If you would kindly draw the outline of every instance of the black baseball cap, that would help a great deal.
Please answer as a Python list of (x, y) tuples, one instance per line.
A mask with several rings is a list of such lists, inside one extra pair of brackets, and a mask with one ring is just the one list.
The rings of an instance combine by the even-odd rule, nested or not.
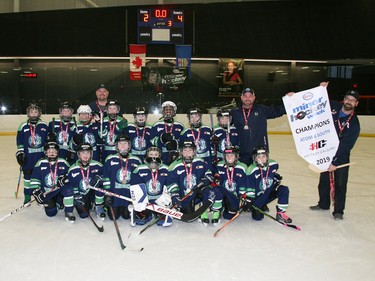
[(249, 92), (253, 95), (255, 95), (255, 93), (253, 89), (251, 88), (247, 88), (249, 87), (246, 88), (243, 90), (241, 95), (243, 95), (248, 92)]
[(108, 92), (108, 87), (104, 84), (102, 83), (98, 85), (96, 89), (96, 91), (102, 88), (106, 89)]
[(346, 92), (345, 97), (349, 95), (354, 97), (354, 99), (355, 97), (358, 102), (359, 98), (359, 93), (355, 90), (350, 90)]

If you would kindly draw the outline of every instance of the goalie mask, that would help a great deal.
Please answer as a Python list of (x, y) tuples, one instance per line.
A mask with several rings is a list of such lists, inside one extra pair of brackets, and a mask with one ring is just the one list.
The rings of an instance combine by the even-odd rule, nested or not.
[(121, 134), (117, 136), (115, 143), (116, 147), (116, 151), (118, 152), (121, 157), (126, 158), (129, 156), (129, 152), (131, 149), (131, 142), (130, 137), (124, 134)]
[(217, 117), (219, 126), (223, 128), (223, 129), (227, 129), (229, 124), (232, 122), (232, 117), (230, 111), (226, 109), (220, 109), (217, 113)]
[(82, 142), (84, 143), (82, 143), (78, 145), (76, 150), (77, 152), (78, 161), (80, 162), (83, 167), (88, 166), (92, 158), (93, 153), (93, 149), (91, 145), (88, 143)]
[(171, 101), (167, 101), (162, 104), (162, 113), (164, 121), (168, 123), (172, 123), (173, 121), (173, 117), (176, 115), (177, 107), (175, 103)]
[(224, 158), (226, 163), (228, 167), (233, 167), (237, 164), (239, 156), (239, 151), (238, 147), (232, 146), (228, 146), (230, 147), (225, 148), (224, 153)]
[(42, 113), (42, 111), (40, 107), (36, 104), (34, 103), (30, 103), (26, 110), (29, 122), (32, 124), (36, 124), (40, 118)]
[(49, 142), (44, 145), (44, 153), (49, 162), (56, 161), (56, 160), (58, 157), (59, 149), (59, 145), (55, 142)]
[(90, 123), (91, 121), (91, 115), (92, 111), (90, 107), (91, 106), (85, 105), (80, 105), (78, 109), (77, 110), (78, 119), (80, 123), (86, 125)]
[(148, 111), (143, 107), (137, 107), (133, 113), (134, 119), (135, 124), (139, 127), (144, 127), (146, 124), (148, 115)]
[(258, 146), (253, 149), (253, 163), (260, 167), (264, 167), (268, 166), (269, 154), (267, 148), (263, 146)]
[(196, 146), (194, 142), (192, 141), (184, 141), (181, 146), (180, 152), (183, 162), (187, 164), (192, 163), (193, 160), (196, 154)]
[(63, 102), (60, 107), (59, 110), (59, 115), (62, 121), (66, 122), (70, 122), (70, 121), (72, 118), (74, 111), (73, 107), (67, 102)]
[(147, 149), (144, 161), (150, 169), (158, 169), (160, 166), (162, 162), (161, 155), (161, 151), (158, 147), (154, 146), (152, 146)]
[(108, 116), (110, 120), (116, 120), (118, 115), (119, 115), (120, 111), (120, 107), (119, 103), (115, 100), (111, 100), (107, 102), (106, 107), (107, 116)]
[(190, 109), (187, 115), (190, 127), (193, 128), (197, 128), (201, 127), (202, 122), (201, 124), (202, 115), (201, 110), (198, 108), (194, 108)]

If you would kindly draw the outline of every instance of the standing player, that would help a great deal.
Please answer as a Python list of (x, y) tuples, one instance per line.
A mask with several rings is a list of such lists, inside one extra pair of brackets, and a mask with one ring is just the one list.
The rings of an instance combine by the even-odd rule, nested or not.
[(189, 140), (194, 142), (196, 146), (197, 150), (196, 152), (196, 156), (201, 158), (208, 163), (211, 171), (213, 170), (212, 165), (211, 146), (212, 130), (210, 127), (202, 125), (202, 114), (200, 108), (193, 108), (189, 110), (187, 115), (190, 128), (185, 129), (181, 134), (180, 139), (180, 143)]
[(219, 189), (222, 194), (223, 200), (223, 218), (228, 220), (232, 218), (238, 211), (240, 205), (240, 201), (241, 197), (245, 196), (254, 197), (254, 190), (251, 191), (247, 186), (247, 179), (246, 175), (247, 167), (244, 163), (238, 161), (239, 156), (239, 152), (238, 147), (230, 146), (224, 149), (224, 160), (220, 161), (217, 166), (217, 172), (220, 176)]
[(232, 117), (230, 112), (226, 109), (220, 109), (217, 114), (218, 124), (214, 127), (213, 131), (212, 144), (212, 148), (214, 157), (214, 163), (218, 163), (220, 161), (224, 160), (223, 154), (226, 147), (238, 147), (239, 144), (238, 133), (237, 129), (233, 126), (230, 125), (232, 121)]
[[(177, 204), (178, 208), (180, 208), (183, 213), (192, 213), (195, 209), (195, 205), (201, 202), (204, 204), (209, 198), (215, 197), (215, 201), (211, 207), (213, 222), (214, 223), (219, 220), (222, 203), (220, 193), (217, 188), (210, 188), (210, 181), (207, 180), (206, 176), (212, 176), (212, 174), (207, 163), (201, 158), (196, 157), (196, 144), (192, 141), (186, 141), (181, 144), (180, 152), (181, 157), (174, 162), (169, 167), (168, 185), (167, 187), (168, 191), (171, 196), (173, 205)], [(207, 226), (209, 222), (208, 212), (211, 210), (208, 210), (202, 214), (199, 221), (205, 226)], [(190, 196), (183, 201), (180, 200), (186, 195), (198, 184), (203, 181), (204, 184), (202, 188), (194, 191)]]
[(174, 118), (176, 114), (177, 108), (176, 104), (171, 101), (167, 101), (162, 104), (162, 120), (155, 122), (152, 127), (151, 133), (151, 137), (152, 143), (161, 149), (162, 153), (162, 161), (167, 165), (173, 162), (178, 156), (178, 143), (180, 135), (184, 128), (182, 123), (175, 121)]
[[(103, 181), (103, 185), (105, 189), (123, 196), (130, 198), (130, 185), (133, 172), (141, 163), (139, 158), (130, 154), (131, 148), (131, 140), (126, 134), (121, 134), (116, 137), (115, 146), (117, 153), (109, 156), (104, 164)], [(126, 219), (130, 219), (130, 214), (128, 208), (129, 202), (116, 197), (106, 197), (106, 205), (112, 205), (116, 221), (120, 216)], [(114, 220), (109, 209), (107, 212), (110, 219)]]
[(18, 128), (16, 140), (17, 147), (16, 158), (23, 172), (24, 180), (24, 203), (29, 202), (31, 198), (30, 185), (30, 180), (33, 169), (38, 160), (44, 156), (44, 145), (46, 142), (48, 131), (48, 127), (46, 123), (40, 120), (42, 112), (41, 108), (34, 103), (30, 103), (26, 110), (28, 119), (27, 121), (21, 123)]
[[(168, 176), (168, 167), (162, 163), (161, 157), (161, 153), (160, 149), (154, 146), (150, 146), (147, 150), (144, 160), (145, 164), (140, 165), (133, 173), (131, 179), (131, 184), (139, 184), (144, 183), (146, 187), (146, 190), (148, 198), (148, 202), (155, 204), (158, 204), (158, 199), (162, 196), (169, 196), (164, 194), (165, 193)], [(131, 213), (131, 225), (143, 225), (152, 218), (152, 214), (149, 210), (145, 210), (141, 212), (137, 212), (132, 210)], [(172, 218), (168, 216), (164, 219), (160, 219), (157, 223), (158, 225), (166, 227), (172, 225)]]
[[(254, 147), (253, 156), (253, 164), (249, 166), (247, 174), (248, 181), (248, 185), (250, 188), (250, 193), (246, 194), (249, 199), (252, 199), (252, 205), (260, 208), (276, 199), (277, 199), (276, 212), (276, 219), (284, 223), (291, 223), (292, 219), (287, 216), (285, 212), (289, 204), (289, 189), (287, 186), (281, 185), (281, 181), (282, 177), (277, 173), (279, 166), (276, 161), (269, 159), (269, 154), (266, 147), (262, 146)], [(252, 211), (252, 216), (254, 220), (262, 220), (265, 215), (254, 209)], [(255, 190), (255, 194), (251, 193), (254, 188)], [(245, 209), (249, 208), (251, 206), (247, 205)], [(255, 199), (251, 196), (255, 195)]]
[(99, 187), (102, 183), (103, 165), (99, 162), (92, 159), (92, 148), (90, 144), (86, 143), (81, 143), (77, 148), (77, 155), (78, 159), (70, 168), (66, 177), (60, 180), (61, 184), (63, 187), (63, 191), (66, 221), (73, 222), (75, 221), (75, 217), (73, 213), (74, 207), (77, 211), (80, 218), (87, 218), (92, 206), (95, 206), (95, 210), (98, 217), (104, 220), (105, 216), (105, 213), (103, 209), (104, 196), (101, 192), (94, 191), (87, 186), (92, 186)]
[(30, 189), (37, 202), (43, 205), (46, 215), (50, 217), (55, 216), (60, 208), (63, 208), (63, 200), (58, 179), (58, 178), (64, 176), (68, 172), (69, 166), (68, 162), (64, 159), (58, 157), (59, 147), (56, 142), (49, 142), (44, 145), (45, 158), (40, 159), (36, 164), (31, 175), (30, 185)]
[(49, 140), (55, 141), (59, 146), (59, 157), (65, 159), (71, 163), (75, 160), (75, 155), (73, 151), (69, 147), (70, 142), (76, 130), (75, 123), (72, 119), (74, 111), (73, 107), (67, 102), (62, 102), (59, 111), (59, 118), (55, 119), (55, 117), (49, 124)]
[(125, 134), (130, 137), (132, 143), (132, 147), (131, 154), (139, 157), (142, 162), (146, 152), (147, 148), (151, 146), (151, 127), (147, 123), (148, 111), (143, 107), (137, 107), (133, 113), (134, 119), (134, 123), (129, 123), (125, 130)]
[(107, 104), (107, 115), (104, 119), (102, 128), (99, 129), (99, 134), (102, 139), (103, 144), (102, 155), (102, 162), (104, 163), (107, 157), (110, 155), (116, 154), (116, 150), (115, 141), (118, 135), (123, 134), (127, 125), (127, 120), (120, 115), (120, 106), (118, 102), (114, 100), (110, 100)]

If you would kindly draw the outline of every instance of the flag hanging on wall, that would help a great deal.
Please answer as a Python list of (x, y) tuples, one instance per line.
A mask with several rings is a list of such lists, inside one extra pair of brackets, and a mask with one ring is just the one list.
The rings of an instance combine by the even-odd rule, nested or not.
[(130, 53), (130, 79), (133, 80), (142, 80), (141, 69), (142, 66), (145, 66), (146, 58), (146, 44), (131, 44), (129, 45)]
[(184, 67), (188, 69), (188, 73), (190, 78), (190, 71), (192, 52), (192, 45), (176, 45), (175, 49), (176, 51), (176, 65), (178, 68), (182, 68)]

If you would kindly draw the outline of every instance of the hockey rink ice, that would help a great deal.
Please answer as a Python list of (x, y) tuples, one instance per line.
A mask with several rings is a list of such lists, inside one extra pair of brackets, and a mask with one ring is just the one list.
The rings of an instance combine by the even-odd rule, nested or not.
[[(245, 213), (214, 237), (215, 228), (211, 225), (205, 228), (196, 222), (186, 223), (175, 220), (170, 229), (154, 226), (139, 236), (142, 226), (131, 227), (128, 220), (118, 220), (120, 230), (126, 249), (121, 250), (113, 222), (108, 219), (102, 223), (92, 214), (99, 225), (104, 225), (104, 232), (100, 233), (89, 219), (77, 219), (73, 225), (65, 221), (63, 210), (55, 218), (47, 218), (42, 207), (35, 203), (0, 222), (0, 280), (80, 280), (185, 281), (222, 281), (245, 280), (310, 281), (321, 280), (334, 281), (375, 280), (375, 171), (374, 138), (360, 137), (351, 155), (351, 162), (357, 162), (350, 168), (346, 210), (343, 221), (334, 221), (330, 211), (310, 211), (308, 207), (316, 204), (318, 199), (317, 186), (319, 175), (308, 169), (308, 164), (297, 155), (291, 135), (270, 135), (270, 157), (280, 163), (279, 173), (283, 176), (283, 184), (290, 187), (290, 205), (287, 213), (303, 231), (298, 231), (283, 226), (266, 217), (260, 222), (252, 221), (250, 213)], [(15, 136), (0, 136), (2, 150), (0, 156), (0, 218), (23, 204), (23, 189), (20, 190), (18, 199), (15, 198), (19, 169), (14, 155), (16, 151)], [(270, 214), (275, 215), (275, 201), (269, 204)]]

